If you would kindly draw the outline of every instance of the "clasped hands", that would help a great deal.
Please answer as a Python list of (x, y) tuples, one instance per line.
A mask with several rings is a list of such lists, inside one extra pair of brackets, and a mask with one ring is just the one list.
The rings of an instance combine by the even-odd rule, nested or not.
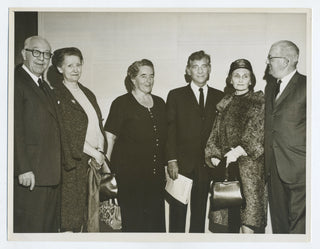
[[(226, 167), (228, 167), (230, 163), (235, 162), (237, 161), (240, 156), (247, 156), (247, 154), (244, 149), (240, 146), (235, 147), (237, 148), (231, 148), (230, 151), (225, 154), (224, 157), (226, 157)], [(212, 167), (211, 165), (207, 165), (212, 168), (217, 167), (220, 162), (220, 159), (214, 157), (210, 159), (212, 164), (215, 167)]]
[(94, 156), (94, 158), (101, 168), (100, 172), (104, 174), (109, 173), (111, 173), (111, 171), (107, 162), (109, 162), (109, 161), (103, 151), (99, 151), (99, 152), (95, 158)]

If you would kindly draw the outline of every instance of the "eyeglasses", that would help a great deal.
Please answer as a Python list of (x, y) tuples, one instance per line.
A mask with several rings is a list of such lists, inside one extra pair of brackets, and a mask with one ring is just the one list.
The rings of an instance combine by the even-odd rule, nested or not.
[(52, 55), (51, 52), (42, 52), (38, 50), (34, 49), (26, 49), (28, 48), (24, 49), (29, 52), (32, 52), (32, 55), (35, 57), (40, 57), (41, 54), (43, 54), (43, 57), (46, 59), (50, 59)]
[(193, 65), (192, 64), (191, 69), (196, 71), (199, 70), (200, 67), (202, 70), (208, 70), (210, 66), (209, 64), (204, 64), (199, 67), (198, 65)]
[(279, 57), (275, 56), (275, 57), (268, 56), (266, 60), (268, 61), (266, 62), (270, 62), (272, 59), (284, 59), (289, 60), (285, 57)]

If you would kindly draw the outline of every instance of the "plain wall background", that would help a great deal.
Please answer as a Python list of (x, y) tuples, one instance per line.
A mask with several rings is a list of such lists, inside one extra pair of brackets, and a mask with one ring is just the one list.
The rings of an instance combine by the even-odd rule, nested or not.
[(257, 84), (255, 90), (264, 90), (266, 82), (262, 79), (266, 65), (265, 61), (270, 47), (274, 42), (284, 39), (293, 41), (300, 49), (300, 59), (297, 70), (306, 75), (306, 67), (307, 17), (306, 13), (259, 13), (231, 12), (227, 13), (207, 12), (70, 12), (39, 12), (38, 33), (50, 42), (53, 50), (63, 47), (76, 46), (82, 51), (84, 58), (83, 72), (80, 81), (95, 93), (102, 111), (103, 117), (107, 117), (111, 103), (116, 97), (125, 93), (124, 80), (128, 66), (134, 61), (144, 58), (150, 59), (154, 63), (155, 69), (155, 83), (152, 93), (166, 99), (169, 90), (186, 84), (184, 78), (185, 68), (188, 56), (195, 51), (202, 50), (211, 55), (212, 70), (209, 82), (210, 86), (223, 90), (226, 78), (231, 62), (239, 58), (246, 58), (251, 62), (257, 79)]

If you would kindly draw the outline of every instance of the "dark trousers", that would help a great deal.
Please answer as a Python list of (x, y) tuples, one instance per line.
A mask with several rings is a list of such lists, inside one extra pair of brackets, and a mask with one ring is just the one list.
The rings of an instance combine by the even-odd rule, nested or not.
[(58, 232), (59, 224), (59, 191), (60, 193), (59, 186), (36, 186), (31, 192), (28, 188), (18, 184), (17, 179), (14, 184), (14, 233), (43, 233)]
[(306, 196), (306, 188), (305, 183), (290, 184), (286, 183), (281, 180), (276, 167), (275, 160), (273, 160), (273, 163), (270, 168), (270, 175), (268, 179), (268, 184), (269, 202), (271, 218), (273, 233), (288, 234), (288, 233), (297, 234), (305, 234)]
[[(194, 171), (189, 174), (185, 174), (186, 177), (193, 179), (193, 184), (191, 192), (191, 199), (189, 205), (191, 205), (190, 226), (190, 233), (204, 233), (205, 227), (206, 212), (207, 200), (209, 188), (209, 179), (208, 168), (202, 167)], [(184, 233), (185, 231), (186, 220), (187, 206), (172, 198), (168, 198), (169, 208), (169, 232), (180, 232)]]

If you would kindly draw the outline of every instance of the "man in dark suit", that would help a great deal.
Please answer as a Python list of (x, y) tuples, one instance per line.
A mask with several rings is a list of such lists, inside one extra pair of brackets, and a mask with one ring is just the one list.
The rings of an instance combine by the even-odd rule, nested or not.
[(280, 41), (272, 45), (268, 55), (267, 62), (269, 69), (269, 74), (275, 78), (267, 83), (265, 91), (266, 108), (265, 131), (265, 155), (266, 171), (268, 179), (269, 195), (269, 201), (273, 233), (305, 233), (306, 191), (306, 86), (306, 76), (299, 74), (296, 69), (299, 55), (299, 50), (297, 46), (290, 41)]
[(61, 159), (60, 134), (57, 117), (51, 91), (47, 84), (43, 79), (43, 73), (48, 67), (51, 56), (51, 48), (48, 42), (44, 39), (38, 36), (34, 36), (26, 39), (22, 52), (23, 64), (16, 67), (14, 78), (14, 191), (14, 232), (58, 232), (58, 222), (57, 218), (58, 210), (59, 190)]
[[(204, 232), (207, 200), (209, 185), (209, 168), (205, 166), (204, 155), (205, 146), (211, 131), (216, 112), (216, 104), (221, 100), (223, 93), (216, 89), (209, 87), (207, 83), (211, 71), (210, 56), (203, 51), (199, 51), (189, 55), (185, 77), (189, 85), (175, 89), (169, 92), (167, 100), (168, 133), (167, 147), (168, 161), (168, 174), (173, 180), (177, 179), (179, 173), (193, 180), (190, 203), (191, 209), (190, 232)], [(169, 228), (170, 232), (185, 232), (186, 216), (187, 206), (170, 197), (169, 203), (170, 205), (170, 223)]]

